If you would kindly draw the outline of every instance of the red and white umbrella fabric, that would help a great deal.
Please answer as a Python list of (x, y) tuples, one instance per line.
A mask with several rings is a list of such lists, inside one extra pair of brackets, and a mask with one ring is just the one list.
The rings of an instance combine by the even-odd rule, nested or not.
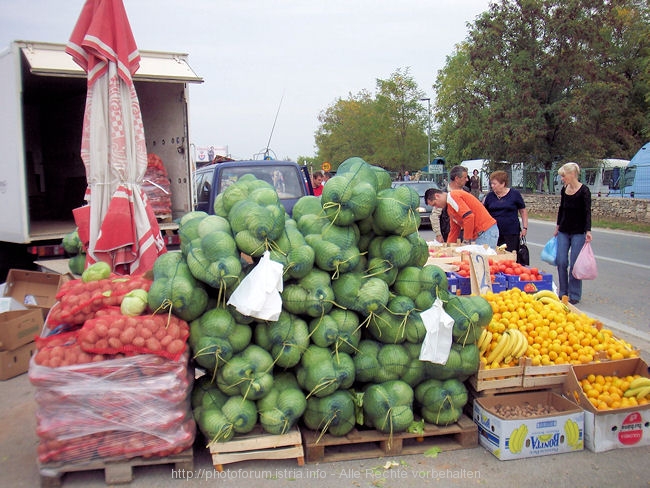
[(147, 167), (147, 153), (143, 123), (138, 99), (132, 77), (139, 67), (140, 57), (122, 0), (86, 0), (79, 18), (65, 50), (87, 73), (88, 85), (82, 135), (81, 156), (85, 166), (88, 186), (86, 192), (87, 205), (74, 211), (80, 237), (87, 245), (87, 265), (100, 261), (108, 262), (115, 272), (122, 274), (139, 274), (151, 269), (157, 257), (167, 250), (153, 211), (141, 186)]

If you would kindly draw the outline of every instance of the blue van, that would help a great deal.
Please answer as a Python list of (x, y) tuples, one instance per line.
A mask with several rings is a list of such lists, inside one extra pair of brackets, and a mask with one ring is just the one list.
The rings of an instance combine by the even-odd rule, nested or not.
[(650, 199), (650, 141), (639, 150), (624, 169), (621, 179), (621, 193), (624, 198), (637, 198)]

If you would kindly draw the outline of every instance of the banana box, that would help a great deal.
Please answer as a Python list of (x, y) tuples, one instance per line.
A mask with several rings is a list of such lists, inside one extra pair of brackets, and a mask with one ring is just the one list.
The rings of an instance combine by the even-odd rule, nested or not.
[[(550, 391), (530, 392), (489, 396), (476, 398), (473, 407), (473, 418), (478, 427), (479, 443), (500, 460), (509, 460), (579, 451), (584, 450), (584, 412), (582, 408), (558, 394)], [(520, 411), (526, 411), (528, 416), (518, 415)]]
[(647, 364), (640, 358), (633, 358), (614, 361), (607, 361), (578, 365), (573, 365), (567, 376), (564, 386), (565, 396), (573, 400), (585, 410), (585, 433), (584, 440), (586, 448), (594, 452), (601, 452), (621, 448), (637, 447), (650, 445), (650, 404), (632, 407), (607, 410), (597, 410), (587, 398), (582, 389), (579, 382), (590, 374), (608, 376), (625, 376), (638, 374), (646, 378), (650, 377)]

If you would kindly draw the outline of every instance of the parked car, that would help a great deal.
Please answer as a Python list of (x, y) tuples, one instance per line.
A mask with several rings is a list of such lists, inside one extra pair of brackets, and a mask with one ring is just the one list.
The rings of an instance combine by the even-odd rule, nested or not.
[(417, 210), (420, 213), (421, 221), (420, 227), (431, 227), (431, 219), (432, 207), (426, 204), (424, 197), (424, 195), (427, 189), (432, 188), (438, 189), (439, 187), (434, 181), (395, 181), (391, 184), (393, 188), (402, 185), (406, 185), (414, 189), (420, 197), (420, 205)]
[(283, 205), (288, 214), (291, 215), (293, 207), (299, 198), (303, 196), (313, 194), (311, 182), (307, 168), (291, 161), (267, 160), (250, 160), (246, 161), (236, 161), (211, 164), (197, 169), (194, 174), (195, 198), (194, 209), (214, 214), (214, 203), (216, 196), (245, 174), (253, 174), (256, 178), (266, 181), (274, 186)]

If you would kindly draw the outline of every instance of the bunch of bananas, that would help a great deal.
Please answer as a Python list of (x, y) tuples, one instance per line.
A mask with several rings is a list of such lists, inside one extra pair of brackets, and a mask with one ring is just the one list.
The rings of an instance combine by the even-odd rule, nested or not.
[(568, 306), (560, 299), (556, 293), (550, 290), (541, 290), (533, 294), (533, 298), (538, 301), (552, 308), (557, 311), (560, 311), (566, 314), (569, 310)]
[(493, 338), (493, 333), (484, 329), (477, 343), (481, 356), (485, 357), (487, 364), (497, 367), (500, 363), (509, 364), (512, 360), (516, 360), (525, 354), (528, 348), (528, 340), (525, 334), (517, 329), (506, 329), (498, 340), (494, 349), (487, 353)]
[(517, 454), (521, 452), (524, 445), (524, 442), (528, 433), (528, 429), (526, 425), (527, 424), (523, 424), (512, 432), (509, 439), (508, 448), (512, 454)]
[(636, 397), (637, 401), (650, 396), (650, 378), (646, 377), (640, 377), (633, 380), (630, 384), (628, 388), (624, 393), (624, 397)]
[(574, 449), (580, 448), (580, 433), (578, 424), (574, 420), (569, 418), (566, 421), (564, 425), (564, 430), (566, 435), (567, 445)]

